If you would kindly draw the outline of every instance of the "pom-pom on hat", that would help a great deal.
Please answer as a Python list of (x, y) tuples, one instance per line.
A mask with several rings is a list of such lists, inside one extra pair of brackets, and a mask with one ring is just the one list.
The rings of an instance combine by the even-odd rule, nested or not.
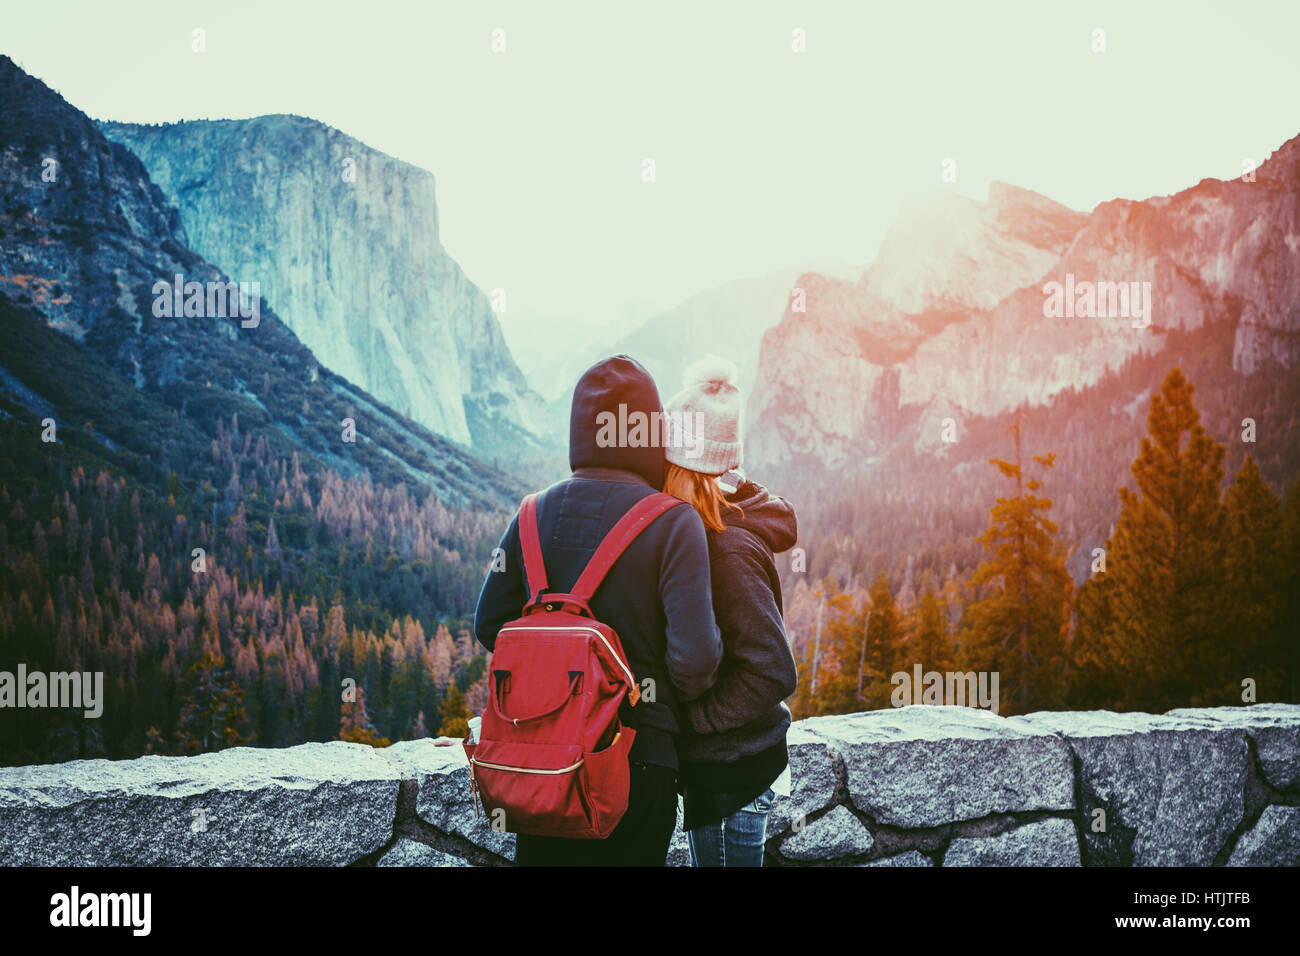
[(671, 422), (674, 440), (669, 441), (665, 450), (665, 459), (683, 468), (709, 475), (720, 475), (742, 463), (741, 423), (741, 394), (737, 383), (738, 371), (734, 363), (720, 356), (708, 355), (691, 364), (683, 375), (683, 388), (666, 403), (665, 410)]

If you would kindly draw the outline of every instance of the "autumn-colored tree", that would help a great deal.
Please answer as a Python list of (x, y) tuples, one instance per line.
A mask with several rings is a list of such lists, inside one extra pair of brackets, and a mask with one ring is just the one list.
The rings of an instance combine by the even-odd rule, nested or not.
[(342, 705), (338, 740), (367, 744), (373, 747), (387, 747), (391, 745), (391, 740), (378, 734), (372, 724), (366, 708), (364, 687), (359, 685), (355, 688), (352, 700), (345, 700)]
[[(1072, 584), (1055, 537), (1058, 528), (1047, 516), (1052, 500), (1035, 494), (1043, 484), (1025, 476), (1020, 454), (1021, 438), (1018, 418), (1014, 426), (1016, 461), (990, 460), (1004, 477), (1015, 482), (1013, 497), (999, 497), (991, 510), (990, 526), (977, 540), (989, 553), (973, 573), (970, 584), (974, 599), (963, 614), (962, 668), (999, 673), (1001, 699), (1016, 713), (1062, 706), (1066, 688), (1064, 649)], [(1055, 455), (1032, 458), (1044, 470), (1054, 467)]]
[(439, 624), (432, 643), (431, 658), (432, 679), (436, 687), (440, 690), (445, 689), (452, 679), (452, 661), (454, 654), (454, 643), (450, 633), (445, 624)]
[(892, 673), (911, 665), (907, 660), (906, 637), (901, 613), (896, 603), (887, 577), (882, 573), (876, 578), (869, 591), (868, 619), (864, 614), (862, 632), (865, 644), (859, 647), (859, 668), (862, 675), (860, 710), (880, 709), (891, 706)]
[(795, 694), (788, 699), (788, 703), (793, 719), (802, 719), (816, 714), (816, 708), (813, 701), (811, 675), (813, 663), (813, 650), (810, 643), (802, 653), (795, 651), (798, 677)]
[(156, 727), (151, 726), (146, 733), (145, 754), (165, 754), (167, 751), (166, 743), (161, 734)]
[(922, 665), (923, 672), (932, 670), (942, 673), (952, 670), (951, 644), (947, 629), (947, 614), (944, 601), (937, 592), (927, 589), (922, 596), (917, 609), (914, 635), (908, 646), (914, 651), (916, 661)]
[(862, 630), (862, 616), (855, 613), (849, 595), (835, 592), (828, 600), (823, 612), (821, 637), (818, 646), (816, 689), (813, 695), (813, 714), (843, 714), (860, 710), (857, 699), (857, 673)]
[(440, 707), (440, 713), (441, 723), (438, 735), (456, 738), (463, 738), (469, 732), (468, 721), (471, 716), (462, 693), (457, 685), (453, 683), (447, 693)]
[(795, 718), (826, 714), (844, 714), (890, 706), (890, 676), (904, 655), (902, 622), (888, 580), (881, 574), (868, 593), (868, 605), (860, 611), (856, 610), (851, 596), (834, 590), (829, 579), (822, 586), (826, 599), (813, 626), (814, 633), (807, 642), (798, 667), (799, 681), (790, 705)]

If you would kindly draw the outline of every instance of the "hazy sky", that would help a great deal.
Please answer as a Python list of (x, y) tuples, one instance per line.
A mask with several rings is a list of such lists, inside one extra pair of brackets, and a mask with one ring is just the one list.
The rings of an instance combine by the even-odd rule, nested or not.
[[(0, 49), (95, 118), (150, 122), (292, 113), (314, 117), (437, 175), (443, 242), (479, 286), (506, 290), (509, 325), (649, 314), (727, 280), (818, 260), (869, 261), (902, 195), (946, 187), (982, 199), (993, 178), (1032, 188), (1082, 211), (1115, 196), (1138, 198), (1178, 191), (1206, 177), (1236, 177), (1246, 156), (1258, 161), (1300, 131), (1299, 2), (1119, 2), (1113, 3), (717, 2), (309, 2), (174, 0), (114, 3), (5, 0), (0, 9)], [(957, 184), (940, 183), (941, 161), (956, 159)], [(195, 27), (206, 30), (206, 53), (191, 51)], [(655, 160), (657, 183), (641, 182), (645, 158)], [(792, 52), (794, 29), (806, 30), (806, 53)], [(1105, 30), (1105, 53), (1092, 53), (1095, 28)], [(491, 51), (496, 28), (504, 30), (505, 52)]]

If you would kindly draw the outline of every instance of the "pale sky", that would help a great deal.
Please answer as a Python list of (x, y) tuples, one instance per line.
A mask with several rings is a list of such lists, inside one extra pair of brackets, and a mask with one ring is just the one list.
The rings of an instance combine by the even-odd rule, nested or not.
[[(119, 3), (6, 0), (0, 8), (0, 49), (92, 117), (142, 123), (294, 112), (317, 119), (437, 175), (443, 243), (480, 287), (505, 289), (510, 327), (650, 314), (731, 279), (819, 260), (868, 263), (903, 195), (945, 187), (982, 200), (994, 178), (1030, 188), (1084, 211), (1107, 199), (1172, 193), (1206, 177), (1231, 178), (1300, 132), (1299, 2), (1176, 2), (715, 2), (263, 2), (151, 0)], [(957, 184), (940, 183), (941, 162), (957, 162)], [(191, 51), (195, 27), (206, 30), (206, 53)], [(641, 182), (645, 158), (656, 163), (657, 183)], [(794, 29), (806, 30), (806, 53), (792, 52)], [(1091, 52), (1095, 28), (1105, 30), (1105, 53)], [(492, 53), (493, 29), (504, 30), (506, 51)]]

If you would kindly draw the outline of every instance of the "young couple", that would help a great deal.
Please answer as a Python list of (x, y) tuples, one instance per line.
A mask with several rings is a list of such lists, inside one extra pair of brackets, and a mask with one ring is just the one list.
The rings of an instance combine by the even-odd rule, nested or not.
[[(776, 792), (789, 792), (785, 736), (791, 717), (783, 702), (796, 689), (796, 668), (783, 625), (780, 587), (773, 556), (796, 543), (796, 520), (791, 505), (742, 477), (741, 397), (730, 362), (708, 359), (689, 368), (684, 387), (663, 408), (654, 380), (639, 363), (623, 354), (597, 363), (580, 378), (574, 394), (570, 425), (570, 477), (546, 489), (537, 499), (537, 521), (547, 577), (553, 591), (567, 592), (610, 528), (638, 501), (661, 490), (681, 499), (635, 538), (613, 565), (590, 603), (593, 616), (616, 630), (634, 676), (645, 692), (637, 705), (623, 704), (620, 718), (637, 732), (629, 754), (631, 782), (627, 812), (606, 840), (586, 840), (518, 835), (516, 865), (664, 865), (681, 794), (693, 866), (761, 866), (767, 813)], [(518, 616), (527, 600), (517, 515), (500, 543), (506, 569), (488, 574), (477, 606), (475, 627), (478, 640), (491, 651), (501, 626)], [(598, 438), (599, 420), (636, 413), (694, 422), (690, 444), (619, 446)]]

